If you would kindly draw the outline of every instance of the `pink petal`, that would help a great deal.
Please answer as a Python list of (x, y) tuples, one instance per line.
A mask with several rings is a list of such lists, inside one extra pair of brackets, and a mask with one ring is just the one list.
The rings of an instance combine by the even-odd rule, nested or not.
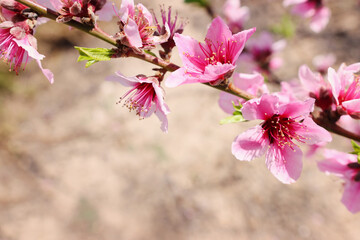
[(354, 63), (356, 64), (352, 64), (344, 68), (344, 70), (349, 71), (353, 73), (356, 73), (360, 71), (360, 63)]
[(352, 171), (347, 166), (347, 164), (358, 161), (357, 160), (355, 155), (348, 154), (334, 150), (329, 149), (325, 149), (324, 152), (325, 159), (317, 163), (319, 170), (324, 172), (328, 174), (334, 174), (340, 177), (344, 177), (348, 171)]
[(122, 0), (121, 6), (119, 12), (120, 17), (121, 15), (121, 21), (125, 23), (126, 23), (129, 17), (129, 15), (133, 15), (135, 11), (134, 0)]
[(293, 183), (300, 177), (302, 169), (302, 152), (297, 146), (293, 146), (293, 149), (287, 146), (282, 149), (274, 145), (271, 145), (266, 155), (266, 164), (268, 168), (271, 172), (277, 179), (283, 183), (288, 184)]
[(306, 2), (308, 0), (284, 0), (283, 5), (286, 7), (290, 5), (298, 4)]
[(316, 144), (322, 142), (330, 142), (332, 141), (332, 137), (330, 133), (328, 131), (321, 127), (316, 124), (310, 117), (306, 117), (302, 123), (303, 127), (297, 130), (296, 133), (301, 136), (306, 138), (303, 141), (308, 144)]
[(148, 20), (149, 25), (152, 25), (153, 23), (153, 19), (152, 15), (148, 9), (143, 5), (139, 3), (138, 5), (137, 3), (137, 9), (143, 13), (145, 18), (146, 18), (147, 22)]
[[(232, 37), (236, 43), (236, 44), (232, 51), (233, 53), (233, 60), (232, 64), (235, 64), (240, 54), (243, 50), (245, 46), (246, 41), (251, 37), (256, 30), (256, 28), (252, 28), (252, 29), (245, 30), (238, 33), (232, 36)], [(232, 41), (234, 41), (233, 40), (229, 40)]]
[(36, 59), (37, 63), (45, 77), (46, 77), (52, 85), (54, 81), (54, 74), (50, 71), (52, 70), (46, 69), (43, 68), (40, 60)]
[(261, 98), (253, 99), (252, 99), (248, 101), (243, 105), (242, 112), (243, 115), (246, 120), (250, 120), (261, 119), (265, 120), (269, 118), (274, 115), (276, 111), (275, 112), (276, 106), (279, 100), (277, 96), (267, 94), (263, 94)]
[(111, 21), (114, 16), (116, 15), (116, 13), (115, 11), (117, 10), (114, 5), (111, 1), (107, 1), (103, 7), (98, 11), (96, 13), (98, 16), (100, 21)]
[(137, 48), (139, 48), (143, 46), (142, 41), (138, 28), (138, 26), (134, 20), (130, 19), (128, 19), (128, 23), (124, 26), (124, 31), (131, 46)]
[(115, 72), (115, 74), (118, 76), (108, 76), (106, 79), (107, 81), (118, 82), (124, 86), (128, 87), (132, 87), (139, 83), (139, 79), (136, 77), (127, 77), (123, 75), (119, 72)]
[[(181, 35), (176, 33), (173, 38), (178, 49), (179, 54), (184, 65), (185, 66), (191, 69), (194, 69), (194, 71), (203, 71), (205, 66), (206, 65), (208, 65), (202, 60), (206, 58), (206, 57), (199, 46), (200, 43), (194, 39), (188, 36)], [(199, 63), (197, 64), (191, 61), (188, 56), (192, 56), (198, 57), (199, 61)]]
[(221, 42), (227, 42), (232, 37), (232, 33), (229, 28), (226, 24), (220, 17), (216, 17), (212, 22), (207, 32), (206, 39), (207, 39), (214, 43)]
[(323, 7), (321, 8), (315, 12), (314, 16), (311, 19), (310, 26), (311, 30), (312, 30), (317, 33), (321, 31), (325, 28), (329, 21), (331, 13), (329, 9), (325, 7)]
[(184, 68), (181, 68), (171, 73), (170, 76), (167, 77), (165, 83), (166, 87), (175, 87), (183, 84), (186, 83), (186, 79), (185, 72)]
[(30, 57), (38, 60), (42, 60), (45, 56), (41, 54), (37, 51), (35, 47), (31, 46), (27, 38), (24, 38), (20, 40), (16, 39), (13, 39), (17, 44), (19, 46), (26, 50), (28, 54)]
[(231, 64), (222, 64), (218, 62), (216, 65), (214, 65), (210, 64), (205, 67), (204, 76), (203, 74), (203, 79), (199, 79), (199, 82), (206, 82), (218, 80), (222, 80), (224, 79), (224, 75), (229, 75), (227, 74), (235, 69), (235, 66)]
[(351, 115), (351, 114), (358, 113), (360, 112), (360, 99), (355, 99), (351, 100), (342, 102), (342, 106), (346, 108), (347, 113)]
[(299, 69), (298, 75), (302, 86), (310, 92), (317, 92), (320, 88), (321, 87), (320, 80), (322, 78), (320, 74), (312, 72), (308, 66), (306, 65), (302, 65)]
[(232, 153), (238, 160), (251, 161), (251, 160), (260, 156), (264, 154), (268, 147), (269, 143), (267, 138), (263, 138), (263, 130), (261, 126), (257, 126), (252, 128), (251, 128), (243, 133), (236, 137), (232, 144)]
[(220, 97), (218, 103), (221, 109), (225, 112), (232, 115), (235, 110), (234, 111), (233, 102), (235, 105), (239, 105), (239, 102), (241, 102), (241, 98), (237, 97), (232, 94), (231, 94), (224, 92), (220, 92)]
[(335, 99), (337, 104), (339, 104), (339, 100), (338, 99), (341, 89), (341, 83), (340, 79), (338, 75), (334, 69), (330, 67), (328, 70), (328, 80), (330, 84), (332, 89), (332, 93)]
[(303, 118), (309, 116), (310, 112), (312, 112), (314, 108), (315, 99), (311, 98), (308, 99), (304, 101), (297, 101), (284, 104), (279, 107), (279, 111), (281, 115), (285, 117), (298, 118)]
[(341, 200), (342, 202), (347, 208), (350, 212), (355, 213), (359, 212), (360, 210), (360, 182), (351, 181), (351, 180), (346, 182), (344, 191), (343, 196)]
[(292, 9), (292, 13), (303, 17), (306, 18), (313, 16), (315, 14), (315, 10), (312, 4), (307, 3), (309, 2), (305, 2), (294, 6)]

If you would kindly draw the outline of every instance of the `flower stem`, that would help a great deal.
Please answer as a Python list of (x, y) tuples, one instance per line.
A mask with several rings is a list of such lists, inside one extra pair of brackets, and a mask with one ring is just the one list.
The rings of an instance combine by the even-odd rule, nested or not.
[[(119, 47), (115, 39), (108, 35), (97, 27), (92, 27), (79, 22), (74, 20), (64, 23), (70, 26), (85, 32), (116, 47)], [(146, 53), (136, 53), (132, 51), (128, 53), (128, 57), (134, 57), (156, 65), (162, 67), (168, 71), (172, 72), (180, 68), (177, 64), (170, 63)], [(60, 14), (50, 9), (44, 7), (40, 5), (29, 0), (14, 0), (20, 3), (27, 6), (40, 15), (49, 19), (56, 20), (59, 15)], [(254, 97), (244, 91), (237, 88), (231, 84), (227, 86), (212, 86), (206, 83), (204, 84), (213, 87), (219, 90), (224, 91), (242, 98), (248, 100)]]
[[(105, 34), (97, 28), (92, 27), (81, 23), (74, 20), (72, 20), (65, 23), (65, 24), (78, 29), (87, 33), (108, 43), (112, 45), (117, 47), (118, 45), (115, 39)], [(40, 5), (29, 0), (14, 0), (30, 8), (41, 16), (54, 20), (56, 20), (59, 15), (60, 14), (50, 9), (44, 7)]]

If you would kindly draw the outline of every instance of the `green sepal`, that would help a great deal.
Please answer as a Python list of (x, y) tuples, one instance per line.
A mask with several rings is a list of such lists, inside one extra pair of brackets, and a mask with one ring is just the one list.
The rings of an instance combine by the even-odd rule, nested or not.
[(355, 154), (357, 155), (357, 160), (360, 165), (360, 147), (355, 141), (351, 140), (351, 141), (354, 151), (350, 153)]
[(74, 48), (78, 50), (80, 55), (77, 60), (78, 62), (83, 61), (87, 61), (86, 65), (85, 66), (86, 68), (90, 66), (95, 63), (102, 61), (109, 61), (111, 58), (115, 53), (112, 49), (100, 48), (87, 48), (75, 46)]
[(280, 23), (273, 26), (271, 30), (275, 33), (287, 38), (293, 37), (295, 33), (296, 27), (291, 18), (289, 15), (285, 15), (282, 19)]
[(221, 125), (231, 123), (245, 122), (246, 121), (243, 116), (241, 111), (242, 107), (242, 105), (241, 104), (237, 105), (233, 102), (233, 106), (235, 111), (233, 112), (233, 116), (230, 116), (226, 118), (221, 120), (220, 123)]
[(149, 50), (144, 50), (144, 52), (155, 57), (157, 57), (156, 54), (155, 54)]

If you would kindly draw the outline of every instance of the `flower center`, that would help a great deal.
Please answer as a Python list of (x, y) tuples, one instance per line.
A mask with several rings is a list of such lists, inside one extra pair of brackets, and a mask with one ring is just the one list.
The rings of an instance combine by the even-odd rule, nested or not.
[(275, 114), (270, 118), (265, 121), (262, 125), (263, 130), (265, 134), (269, 137), (270, 144), (277, 144), (280, 148), (284, 148), (287, 144), (292, 150), (295, 145), (293, 142), (293, 138), (300, 142), (304, 142), (305, 138), (297, 134), (297, 130), (304, 127), (302, 124), (289, 117), (283, 117), (277, 114)]
[(139, 83), (136, 85), (122, 96), (120, 99), (119, 104), (123, 99), (127, 98), (124, 102), (124, 106), (126, 106), (130, 111), (135, 110), (137, 115), (141, 116), (139, 117), (144, 117), (144, 113), (145, 114), (150, 110), (152, 106), (152, 102), (155, 101), (156, 94), (154, 88), (151, 83)]
[(357, 182), (360, 182), (360, 164), (356, 162), (351, 162), (353, 163), (350, 163), (347, 165), (349, 168), (354, 170), (353, 180)]

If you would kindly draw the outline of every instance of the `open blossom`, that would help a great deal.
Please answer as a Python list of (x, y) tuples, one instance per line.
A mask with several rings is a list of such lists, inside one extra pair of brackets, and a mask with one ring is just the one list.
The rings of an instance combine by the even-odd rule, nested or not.
[(215, 86), (231, 76), (235, 68), (235, 64), (249, 37), (255, 32), (255, 28), (243, 31), (233, 35), (228, 27), (220, 17), (216, 17), (212, 22), (209, 28), (205, 39), (205, 43), (201, 43), (190, 37), (179, 34), (175, 34), (174, 39), (184, 66), (174, 72), (167, 78), (166, 83), (167, 87), (175, 87), (179, 85), (190, 83), (205, 83), (207, 82)]
[(268, 74), (282, 66), (282, 59), (274, 55), (280, 51), (284, 48), (286, 44), (286, 40), (280, 40), (276, 42), (273, 39), (272, 35), (268, 32), (262, 32), (259, 37), (250, 39), (247, 44), (246, 51), (240, 56), (237, 64), (242, 68), (246, 68), (250, 71), (259, 71), (263, 73)]
[[(14, 11), (9, 10), (1, 7), (1, 14), (5, 19), (0, 24), (0, 56), (3, 60), (9, 64), (10, 69), (18, 73), (24, 63), (24, 68), (30, 58), (35, 59), (46, 78), (52, 83), (54, 82), (53, 73), (48, 69), (44, 69), (42, 66), (41, 61), (45, 56), (37, 52), (37, 43), (36, 39), (33, 35), (33, 29), (34, 23), (27, 19), (22, 19), (19, 17), (13, 17), (19, 15), (22, 10), (26, 8), (25, 6), (18, 3), (14, 1), (7, 1), (7, 3), (13, 2), (16, 8), (12, 8)], [(12, 19), (19, 19), (22, 21), (13, 22)]]
[(233, 34), (242, 31), (244, 28), (244, 23), (248, 20), (250, 16), (250, 12), (248, 7), (244, 6), (245, 7), (241, 7), (241, 1), (239, 0), (227, 0), (224, 5), (223, 8), (223, 12), (228, 25)]
[(296, 15), (298, 15), (304, 18), (310, 18), (310, 28), (315, 32), (319, 32), (323, 30), (326, 26), (328, 24), (331, 13), (329, 9), (330, 8), (325, 7), (323, 0), (284, 0), (283, 5), (284, 3), (284, 6), (294, 5), (292, 8), (292, 13)]
[(162, 123), (161, 128), (166, 133), (168, 129), (168, 121), (166, 115), (170, 113), (169, 109), (164, 100), (164, 92), (160, 85), (157, 77), (147, 77), (143, 75), (139, 75), (135, 77), (126, 77), (119, 72), (115, 72), (116, 76), (112, 76), (107, 78), (107, 80), (118, 82), (127, 87), (130, 87), (130, 90), (125, 93), (120, 99), (119, 103), (121, 102), (132, 111), (133, 109), (140, 118), (145, 118), (150, 117), (154, 112), (159, 119)]
[[(252, 74), (234, 73), (233, 75), (232, 82), (236, 87), (247, 92), (247, 93), (251, 94), (255, 96), (259, 96), (264, 93), (269, 93), (267, 87), (264, 83), (264, 77), (259, 73), (255, 72)], [(219, 105), (226, 113), (231, 114), (234, 112), (233, 104), (237, 105), (245, 103), (244, 99), (222, 91), (220, 94)]]
[(259, 119), (264, 121), (261, 124), (248, 130), (236, 137), (232, 145), (232, 153), (237, 159), (242, 160), (249, 161), (266, 153), (266, 164), (268, 168), (276, 178), (282, 182), (287, 184), (295, 182), (300, 176), (302, 169), (302, 152), (294, 141), (295, 140), (302, 143), (313, 144), (320, 142), (327, 142), (331, 141), (331, 135), (324, 129), (315, 124), (309, 116), (313, 109), (314, 99), (309, 99), (305, 101), (296, 101), (288, 103), (282, 103), (276, 95), (263, 94), (261, 98), (249, 100), (243, 106), (242, 111), (243, 117), (247, 120), (252, 120)]
[(334, 174), (340, 177), (345, 181), (344, 188), (344, 192), (341, 201), (347, 208), (350, 212), (355, 213), (360, 211), (360, 165), (357, 161), (357, 156), (353, 154), (347, 154), (345, 153), (327, 149), (324, 153), (325, 159), (319, 162), (318, 166), (320, 170), (329, 174)]
[(337, 72), (332, 68), (328, 68), (328, 79), (332, 89), (332, 93), (335, 99), (339, 114), (347, 114), (354, 118), (360, 119), (360, 76), (355, 74), (360, 71), (360, 63), (356, 63), (348, 66), (342, 64)]
[(170, 33), (169, 26), (165, 23), (165, 33), (160, 36), (155, 36), (154, 34), (157, 29), (153, 19), (152, 15), (146, 7), (139, 3), (135, 6), (133, 0), (123, 0), (121, 4), (120, 13), (120, 23), (119, 21), (120, 32), (118, 33), (118, 37), (121, 43), (129, 47), (136, 49), (144, 48), (145, 49), (149, 49), (154, 48), (156, 44), (166, 42), (169, 37)]

